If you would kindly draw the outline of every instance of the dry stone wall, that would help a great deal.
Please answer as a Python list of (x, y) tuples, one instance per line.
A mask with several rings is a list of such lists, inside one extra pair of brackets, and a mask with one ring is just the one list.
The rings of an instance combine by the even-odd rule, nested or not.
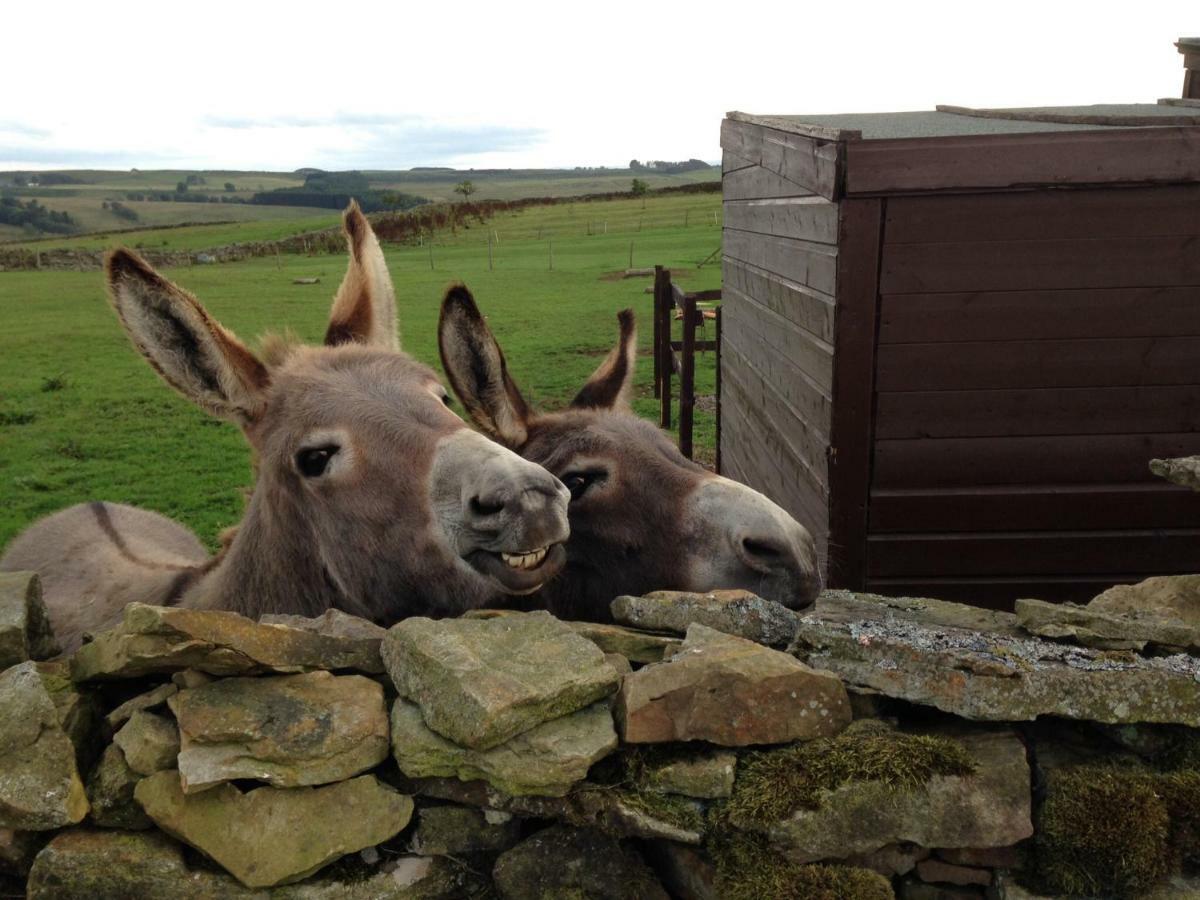
[(801, 615), (744, 592), (623, 597), (612, 605), (617, 624), (564, 622), (544, 612), (479, 611), (453, 620), (408, 619), (387, 630), (333, 610), (316, 620), (281, 615), (255, 622), (231, 613), (129, 605), (119, 626), (95, 636), (69, 658), (56, 657), (35, 575), (6, 574), (0, 588), (0, 887), (33, 898), (461, 898), (907, 898), (913, 900), (1054, 896), (1197, 897), (1200, 850), (1200, 585), (1195, 578), (1153, 579), (1074, 608), (1028, 602), (1009, 615), (942, 602), (827, 591)]

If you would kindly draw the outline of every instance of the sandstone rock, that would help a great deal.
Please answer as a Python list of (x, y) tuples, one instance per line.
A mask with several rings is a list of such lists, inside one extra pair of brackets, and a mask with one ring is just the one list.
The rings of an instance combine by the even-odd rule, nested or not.
[(604, 623), (572, 622), (565, 623), (578, 634), (593, 642), (605, 653), (617, 653), (634, 663), (658, 662), (674, 653), (682, 642), (676, 637), (636, 630), (618, 625)]
[(281, 625), (260, 624), (232, 612), (151, 606), (133, 602), (125, 608), (122, 624), (83, 644), (71, 659), (71, 674), (76, 681), (136, 677), (157, 673), (170, 673), (191, 668), (213, 675), (230, 675), (268, 673), (291, 673), (317, 669), (350, 669), (371, 673), (382, 671), (377, 654), (372, 655), (358, 638), (344, 638)]
[(142, 694), (136, 696), (118, 706), (107, 715), (106, 720), (109, 726), (114, 729), (118, 728), (132, 716), (134, 712), (154, 709), (164, 703), (180, 689), (173, 683), (168, 682)]
[(673, 755), (667, 759), (648, 761), (644, 768), (642, 786), (646, 789), (696, 798), (707, 799), (728, 798), (732, 792), (737, 761), (736, 753), (725, 751), (698, 751), (684, 755)]
[(100, 832), (79, 828), (60, 833), (38, 856), (28, 882), (28, 900), (123, 900), (134, 897), (140, 900), (348, 900), (459, 900), (467, 896), (478, 896), (483, 880), (445, 859), (403, 857), (333, 875), (319, 875), (300, 883), (265, 889), (246, 888), (231, 876), (213, 868), (189, 865), (179, 844), (159, 832)]
[(7, 828), (0, 828), (0, 873), (6, 872), (23, 877), (28, 874), (33, 861), (47, 837), (45, 832), (18, 831)]
[(1195, 490), (1200, 490), (1200, 456), (1193, 456), (1171, 459), (1152, 459), (1149, 464), (1152, 473), (1172, 483)]
[(172, 683), (176, 685), (180, 690), (199, 687), (209, 683), (215, 680), (213, 676), (195, 669), (186, 669), (172, 673), (171, 677)]
[(338, 609), (330, 608), (320, 616), (311, 618), (297, 615), (271, 614), (260, 617), (260, 623), (287, 627), (311, 632), (340, 640), (346, 649), (352, 649), (361, 660), (371, 660), (371, 667), (362, 670), (378, 673), (383, 671), (380, 647), (387, 629), (368, 620), (348, 614)]
[(42, 600), (40, 580), (34, 572), (0, 572), (0, 671), (24, 661), (46, 659), (60, 652), (51, 627), (46, 609)]
[(1032, 634), (1053, 639), (1071, 639), (1084, 646), (1110, 650), (1123, 649), (1143, 650), (1147, 644), (1200, 651), (1200, 590), (1196, 595), (1197, 622), (1189, 624), (1167, 609), (1143, 604), (1130, 610), (1109, 611), (1100, 603), (1101, 599), (1128, 596), (1129, 590), (1113, 594), (1111, 589), (1088, 605), (1055, 604), (1033, 599), (1016, 600), (1016, 614), (1021, 627)]
[(868, 853), (852, 856), (845, 860), (845, 864), (869, 869), (889, 878), (900, 875), (904, 875), (914, 870), (918, 863), (930, 856), (931, 850), (912, 844), (890, 844)]
[(134, 790), (141, 777), (129, 767), (123, 752), (117, 744), (109, 744), (88, 778), (87, 795), (91, 807), (90, 821), (99, 827), (133, 830), (152, 828), (153, 823), (134, 799)]
[(728, 746), (789, 742), (836, 734), (850, 722), (850, 705), (845, 689), (835, 676), (814, 670), (783, 653), (700, 625), (692, 625), (679, 652), (663, 663), (646, 666), (623, 680), (617, 703), (617, 721), (624, 740), (630, 743), (701, 740)]
[(35, 662), (36, 669), (55, 708), (61, 728), (74, 747), (78, 772), (85, 772), (91, 767), (102, 747), (100, 732), (103, 714), (102, 706), (96, 692), (85, 686), (73, 684), (69, 676), (69, 663), (65, 658)]
[(782, 646), (791, 642), (795, 629), (795, 613), (778, 602), (767, 600), (745, 590), (719, 590), (706, 593), (671, 591), (657, 591), (642, 597), (618, 596), (611, 605), (612, 616), (619, 622), (637, 628), (685, 634), (691, 624), (697, 623), (722, 632), (773, 646)]
[(945, 848), (936, 850), (936, 856), (954, 865), (981, 868), (1017, 868), (1020, 864), (1020, 852), (1016, 846), (981, 848)]
[(966, 887), (935, 884), (909, 880), (902, 883), (899, 893), (900, 900), (984, 900), (985, 894), (981, 889), (974, 887)]
[[(992, 613), (997, 629), (991, 632), (945, 624), (944, 603), (932, 614), (927, 601), (886, 598), (840, 591), (825, 591), (812, 612), (799, 616), (797, 636), (789, 651), (812, 666), (832, 672), (854, 689), (875, 689), (887, 696), (937, 708), (968, 719), (1007, 721), (1031, 720), (1043, 714), (1110, 723), (1155, 722), (1200, 726), (1200, 659), (1181, 654), (1148, 658), (1129, 653), (1104, 652), (1015, 635), (1015, 617)], [(966, 619), (984, 619), (977, 611), (966, 611)]]
[(691, 821), (683, 821), (635, 795), (609, 785), (600, 785), (584, 782), (564, 797), (514, 796), (501, 791), (482, 781), (465, 782), (444, 778), (413, 779), (412, 789), (423, 796), (479, 807), (485, 810), (507, 812), (524, 818), (553, 819), (578, 826), (597, 827), (608, 833), (629, 837), (666, 840), (693, 845), (701, 843), (703, 820), (697, 809), (691, 809)]
[(930, 858), (917, 863), (917, 873), (919, 878), (925, 882), (954, 884), (962, 886), (975, 885), (987, 887), (992, 883), (992, 874), (989, 870), (952, 864), (942, 860)]
[(380, 683), (360, 675), (337, 676), (321, 671), (303, 674), (249, 678), (227, 678), (181, 692), (167, 702), (178, 720), (182, 743), (177, 762), (185, 793), (193, 793), (233, 779), (258, 779), (279, 787), (295, 787), (344, 780), (373, 767), (388, 757), (388, 718)]
[(647, 843), (644, 852), (664, 885), (674, 896), (685, 900), (720, 900), (716, 887), (716, 869), (709, 860), (693, 847), (664, 840)]
[(401, 698), (394, 702), (391, 719), (392, 752), (402, 773), (411, 778), (438, 777), (456, 777), (462, 780), (483, 779), (506, 793), (520, 795), (562, 796), (576, 783), (584, 779), (591, 765), (616, 748), (617, 739), (607, 703), (596, 703), (578, 712), (549, 721), (488, 750), (475, 750), (452, 743), (426, 726), (420, 710), (416, 705)]
[(114, 744), (122, 750), (126, 762), (132, 771), (144, 777), (174, 767), (180, 750), (180, 733), (174, 721), (153, 713), (140, 710), (133, 713), (129, 720), (114, 736)]
[(459, 806), (422, 807), (418, 813), (418, 824), (412, 838), (411, 846), (412, 852), (425, 856), (454, 855), (467, 853), (498, 852), (512, 847), (520, 839), (521, 821), (508, 813), (491, 813), (492, 821), (481, 809)]
[(500, 856), (493, 870), (493, 879), (504, 900), (543, 900), (550, 897), (580, 896), (600, 900), (626, 900), (633, 897), (642, 900), (668, 900), (668, 896), (650, 869), (636, 852), (601, 832), (561, 825), (556, 825), (541, 831)]
[(542, 611), (484, 619), (447, 619), (409, 618), (390, 628), (384, 640), (382, 652), (387, 669), (401, 696), (419, 705), (426, 724), (439, 734), (463, 746), (478, 750), (490, 749), (545, 722), (573, 713), (614, 692), (620, 679), (598, 647), (549, 614)]
[(632, 673), (633, 669), (629, 659), (618, 653), (604, 653), (605, 662), (621, 677)]
[(926, 847), (1007, 846), (1032, 835), (1030, 777), (1024, 746), (1014, 734), (1002, 731), (957, 735), (979, 766), (974, 775), (934, 776), (920, 788), (895, 788), (883, 782), (855, 781), (823, 793), (818, 810), (802, 809), (764, 831), (779, 850), (795, 862), (804, 863), (870, 853), (886, 845), (903, 842)]
[(381, 784), (369, 775), (318, 788), (279, 789), (267, 786), (244, 793), (227, 783), (193, 796), (184, 794), (176, 771), (163, 771), (144, 779), (135, 790), (135, 797), (160, 829), (204, 852), (248, 887), (264, 887), (302, 879), (342, 856), (387, 841), (407, 825), (413, 812), (413, 800)]
[(0, 673), (0, 770), (0, 826), (17, 830), (45, 831), (80, 822), (89, 810), (83, 785), (79, 777), (75, 750), (60, 721), (60, 713), (36, 663), (25, 661)]

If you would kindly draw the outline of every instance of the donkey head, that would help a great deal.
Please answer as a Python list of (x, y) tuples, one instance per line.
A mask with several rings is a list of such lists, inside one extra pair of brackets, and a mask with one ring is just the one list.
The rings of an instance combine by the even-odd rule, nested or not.
[(531, 410), (509, 374), (503, 354), (466, 287), (454, 286), (443, 300), (439, 330), (440, 355), (451, 384), (474, 421), (489, 435), (554, 473), (570, 489), (570, 535), (565, 572), (545, 586), (540, 596), (559, 615), (593, 619), (606, 617), (608, 602), (618, 594), (667, 589), (702, 591), (721, 588), (745, 588), (796, 609), (811, 605), (821, 585), (812, 537), (780, 507), (750, 488), (714, 474), (684, 457), (664, 432), (632, 413), (628, 399), (632, 385), (636, 344), (633, 311), (619, 313), (620, 341), (563, 412), (544, 414)]
[(347, 273), (334, 301), (323, 347), (277, 345), (263, 361), (211, 317), (193, 296), (165, 279), (131, 251), (117, 250), (106, 260), (111, 299), (135, 346), (168, 383), (211, 413), (239, 424), (256, 454), (257, 478), (245, 520), (231, 544), (217, 588), (229, 596), (201, 600), (250, 612), (301, 612), (312, 616), (331, 606), (387, 623), (406, 615), (455, 612), (490, 601), (499, 593), (531, 593), (564, 565), (568, 491), (552, 475), (470, 429), (447, 406), (449, 396), (432, 370), (399, 351), (394, 294), (381, 249), (365, 217), (353, 202), (343, 217), (351, 256)]

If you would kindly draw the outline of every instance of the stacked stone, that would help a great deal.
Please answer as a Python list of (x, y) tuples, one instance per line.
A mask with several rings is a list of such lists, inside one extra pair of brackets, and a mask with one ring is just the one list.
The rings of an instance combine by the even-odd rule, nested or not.
[(245, 898), (758, 898), (967, 898), (1114, 893), (1188, 897), (1183, 871), (1200, 863), (1200, 639), (1200, 584), (1181, 578), (1114, 590), (1083, 608), (1022, 602), (1015, 616), (946, 603), (829, 591), (804, 615), (741, 591), (617, 598), (611, 625), (559, 621), (547, 613), (476, 612), (454, 620), (408, 619), (387, 630), (332, 610), (318, 619), (278, 616), (254, 622), (232, 613), (129, 605), (119, 626), (93, 637), (68, 660), (58, 659), (33, 575), (0, 575), (0, 871), (31, 898), (158, 897)]

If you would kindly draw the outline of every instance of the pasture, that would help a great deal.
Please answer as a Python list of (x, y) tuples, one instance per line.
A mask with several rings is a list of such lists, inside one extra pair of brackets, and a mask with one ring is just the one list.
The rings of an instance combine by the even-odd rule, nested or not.
[[(133, 350), (107, 305), (100, 272), (0, 272), (0, 546), (36, 517), (90, 498), (126, 502), (160, 511), (192, 527), (211, 547), (219, 531), (242, 517), (243, 492), (251, 480), (250, 455), (236, 427), (211, 419), (167, 388)], [(696, 269), (720, 244), (720, 194), (701, 194), (635, 200), (592, 202), (532, 208), (436, 237), (431, 254), (429, 246), (384, 247), (397, 292), (404, 349), (437, 368), (436, 326), (441, 295), (447, 283), (460, 278), (471, 288), (508, 356), (511, 370), (531, 401), (549, 410), (566, 404), (616, 339), (616, 311), (629, 306), (638, 311), (641, 349), (634, 409), (655, 418), (650, 353), (650, 278), (620, 279), (634, 242), (634, 266), (667, 265), (689, 291), (720, 287), (719, 263)], [(198, 295), (215, 316), (245, 339), (287, 327), (311, 342), (322, 338), (331, 298), (345, 269), (345, 254), (255, 259), (243, 263), (168, 269), (166, 275)], [(711, 400), (701, 399), (696, 418), (697, 456), (711, 463), (715, 440)], [(206, 240), (190, 247), (214, 246), (217, 226), (149, 232), (144, 240)], [(697, 359), (697, 395), (712, 398), (714, 363), (710, 355)], [(292, 285), (294, 277), (320, 277), (318, 285)], [(496, 236), (489, 270), (488, 231)], [(552, 240), (554, 270), (548, 270)]]

